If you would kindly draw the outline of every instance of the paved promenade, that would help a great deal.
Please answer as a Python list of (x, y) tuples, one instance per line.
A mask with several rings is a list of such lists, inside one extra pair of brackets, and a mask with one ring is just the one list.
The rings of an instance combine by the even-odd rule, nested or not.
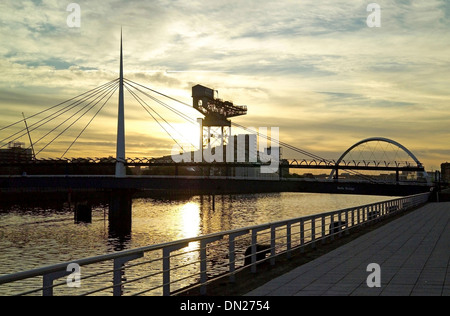
[[(320, 296), (325, 295), (348, 296), (376, 296), (383, 295), (392, 296), (397, 295), (406, 296), (415, 295), (450, 296), (450, 202), (445, 203), (430, 203), (410, 213), (356, 239), (351, 242), (289, 272), (248, 293), (249, 296)], [(367, 284), (367, 279), (377, 281), (371, 275), (373, 270), (367, 272), (367, 266), (372, 263), (379, 264), (381, 286), (370, 288)]]

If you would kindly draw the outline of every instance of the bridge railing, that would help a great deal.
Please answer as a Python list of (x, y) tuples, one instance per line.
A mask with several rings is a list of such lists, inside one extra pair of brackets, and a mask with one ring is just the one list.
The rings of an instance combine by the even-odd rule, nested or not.
[(46, 296), (57, 295), (171, 295), (178, 294), (193, 288), (199, 288), (201, 294), (207, 294), (208, 284), (220, 278), (228, 277), (231, 282), (235, 282), (236, 274), (245, 269), (250, 269), (252, 273), (257, 273), (260, 262), (269, 261), (272, 266), (282, 256), (290, 256), (297, 252), (302, 252), (306, 246), (314, 246), (319, 242), (349, 234), (351, 229), (377, 221), (427, 202), (430, 194), (425, 193), (366, 205), (243, 228), (196, 237), (94, 257), (82, 259), (0, 277), (0, 295), (42, 295)]

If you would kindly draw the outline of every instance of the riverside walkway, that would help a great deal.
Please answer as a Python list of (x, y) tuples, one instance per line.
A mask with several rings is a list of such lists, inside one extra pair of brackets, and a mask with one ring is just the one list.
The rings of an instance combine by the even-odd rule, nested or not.
[[(422, 296), (426, 295), (439, 296), (450, 296), (450, 202), (444, 203), (430, 203), (410, 213), (358, 238), (347, 244), (328, 253), (281, 276), (276, 278), (248, 293), (247, 296), (378, 296), (382, 295), (391, 296)], [(374, 263), (379, 265), (379, 273), (380, 287), (369, 287), (367, 281), (375, 281), (377, 276), (374, 269), (367, 271), (368, 265)]]

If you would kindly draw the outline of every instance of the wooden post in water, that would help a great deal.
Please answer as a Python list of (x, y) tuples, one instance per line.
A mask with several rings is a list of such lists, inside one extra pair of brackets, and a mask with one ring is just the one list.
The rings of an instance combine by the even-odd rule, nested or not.
[(75, 223), (79, 224), (80, 223), (92, 223), (92, 206), (88, 203), (90, 202), (85, 201), (85, 202), (78, 203), (76, 204), (74, 214), (75, 218)]
[(109, 229), (111, 234), (121, 237), (131, 234), (132, 220), (132, 193), (127, 190), (112, 190), (111, 192), (109, 208)]

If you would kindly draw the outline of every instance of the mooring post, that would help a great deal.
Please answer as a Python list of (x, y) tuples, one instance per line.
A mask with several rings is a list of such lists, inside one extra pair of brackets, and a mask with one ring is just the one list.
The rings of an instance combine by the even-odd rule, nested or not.
[(115, 233), (119, 235), (126, 235), (131, 232), (132, 220), (132, 193), (127, 190), (112, 190), (111, 192), (109, 208), (109, 222), (110, 230)]
[(92, 205), (87, 201), (84, 202), (76, 204), (74, 212), (74, 219), (75, 223), (79, 224), (80, 223), (92, 223)]

